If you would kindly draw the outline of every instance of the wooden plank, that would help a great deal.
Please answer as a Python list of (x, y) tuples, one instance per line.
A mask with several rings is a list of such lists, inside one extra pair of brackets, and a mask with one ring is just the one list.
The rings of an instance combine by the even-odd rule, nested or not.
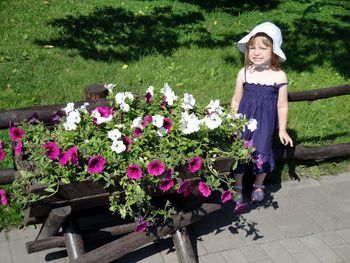
[(72, 210), (70, 206), (63, 206), (65, 207), (56, 208), (51, 210), (48, 216), (42, 226), (36, 239), (37, 240), (44, 239), (48, 238), (57, 234), (62, 225), (66, 219), (71, 213)]
[(16, 170), (9, 168), (2, 168), (4, 169), (0, 169), (0, 185), (8, 184), (12, 183), (15, 179), (16, 178), (18, 178), (19, 174)]
[(173, 235), (173, 237), (172, 237), (176, 252), (178, 260), (179, 263), (196, 263), (197, 261), (188, 235), (187, 228), (188, 227), (184, 227), (177, 230), (176, 231)]
[(88, 101), (94, 100), (102, 98), (106, 98), (108, 94), (108, 90), (105, 88), (105, 84), (94, 84), (90, 85), (85, 88), (85, 99)]
[(79, 232), (79, 228), (74, 219), (75, 218), (71, 218), (67, 220), (66, 221), (62, 227), (63, 231), (63, 234), (67, 251), (68, 257), (71, 261), (78, 258), (85, 253), (84, 246), (83, 238)]
[(144, 245), (154, 241), (168, 234), (173, 232), (182, 227), (186, 226), (199, 220), (205, 216), (222, 208), (220, 204), (204, 204), (201, 208), (197, 210), (184, 213), (184, 212), (179, 213), (179, 215), (174, 216), (172, 226), (168, 225), (162, 226), (152, 229), (149, 233), (139, 232), (134, 232), (120, 238), (85, 254), (81, 256), (76, 259), (71, 260), (70, 263), (80, 263), (111, 262), (127, 254)]
[(308, 90), (300, 92), (289, 92), (288, 95), (288, 101), (292, 102), (307, 101), (312, 101), (322, 99), (324, 99), (336, 96), (349, 95), (350, 93), (350, 84), (345, 84), (347, 85), (342, 85), (334, 87), (324, 88), (320, 89)]

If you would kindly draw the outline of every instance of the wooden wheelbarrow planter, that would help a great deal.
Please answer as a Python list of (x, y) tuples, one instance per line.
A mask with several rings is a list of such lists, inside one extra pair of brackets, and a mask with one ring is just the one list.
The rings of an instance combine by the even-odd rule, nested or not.
[[(187, 231), (187, 226), (220, 209), (222, 205), (211, 203), (204, 203), (200, 195), (193, 194), (187, 198), (179, 197), (183, 203), (187, 201), (187, 205), (183, 205), (179, 213), (172, 217), (167, 224), (151, 226), (148, 232), (133, 232), (136, 227), (135, 223), (126, 222), (108, 212), (109, 200), (109, 192), (98, 183), (86, 181), (61, 185), (58, 192), (52, 196), (30, 204), (25, 211), (25, 225), (42, 223), (42, 225), (36, 240), (26, 243), (27, 252), (32, 253), (56, 247), (66, 247), (70, 262), (111, 262), (147, 244), (170, 234), (173, 240), (179, 262), (197, 262)], [(221, 175), (227, 175), (230, 171), (233, 158), (217, 158), (214, 165)], [(112, 240), (108, 243), (85, 254), (84, 243), (105, 239)], [(45, 194), (45, 186), (32, 184), (28, 187), (27, 192), (38, 194)], [(29, 162), (17, 159), (15, 161), (16, 167), (20, 170), (32, 169)], [(161, 195), (156, 192), (153, 198), (168, 198), (170, 195), (173, 201), (176, 194)], [(193, 177), (189, 179), (194, 182), (198, 181), (200, 177)]]

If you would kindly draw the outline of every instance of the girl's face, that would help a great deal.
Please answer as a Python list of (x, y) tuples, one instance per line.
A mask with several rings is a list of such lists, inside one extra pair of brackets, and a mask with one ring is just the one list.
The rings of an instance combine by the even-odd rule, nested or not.
[(272, 56), (272, 47), (267, 38), (266, 38), (262, 36), (257, 36), (252, 42), (249, 46), (248, 49), (249, 60), (254, 64), (258, 66), (266, 66), (271, 64)]

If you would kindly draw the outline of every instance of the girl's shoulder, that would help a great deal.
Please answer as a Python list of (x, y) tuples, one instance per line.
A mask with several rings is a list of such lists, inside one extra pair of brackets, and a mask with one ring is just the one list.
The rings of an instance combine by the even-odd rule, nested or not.
[(287, 81), (287, 77), (286, 73), (283, 70), (279, 69), (277, 70), (272, 70), (273, 74), (274, 74), (274, 78), (276, 81), (276, 83), (285, 83), (289, 82)]

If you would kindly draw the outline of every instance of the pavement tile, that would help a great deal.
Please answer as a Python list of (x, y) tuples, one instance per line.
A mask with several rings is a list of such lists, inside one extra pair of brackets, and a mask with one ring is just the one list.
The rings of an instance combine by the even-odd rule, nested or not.
[(116, 263), (129, 263), (133, 262), (144, 263), (163, 263), (164, 261), (157, 247), (154, 243), (150, 243), (150, 244), (144, 246), (132, 252), (117, 260), (116, 259)]
[(8, 237), (9, 240), (24, 239), (28, 238), (34, 240), (38, 233), (39, 233), (40, 227), (33, 226), (29, 226), (22, 229), (17, 229), (11, 230), (6, 233)]
[(350, 243), (350, 229), (344, 229), (342, 230), (336, 231), (336, 233), (340, 235), (349, 245)]
[(215, 254), (210, 254), (202, 256), (199, 257), (199, 263), (214, 263), (212, 262), (219, 263), (227, 263), (227, 262), (223, 256), (219, 253), (213, 253)]
[(266, 252), (274, 262), (292, 263), (296, 263), (297, 262), (288, 252), (279, 242), (271, 242), (273, 243), (269, 243), (261, 245), (261, 246)]
[(11, 257), (11, 253), (7, 242), (0, 242), (0, 262), (7, 263), (11, 263), (13, 262)]
[(288, 239), (285, 239), (280, 241), (280, 242), (285, 249), (290, 253), (295, 253), (302, 252), (306, 250), (304, 245), (297, 239), (299, 238), (292, 238)]
[(242, 253), (244, 254), (247, 259), (251, 261), (255, 261), (259, 260), (268, 259), (269, 257), (265, 251), (258, 245), (249, 245), (251, 246), (246, 246), (241, 248)]
[(341, 258), (324, 242), (315, 235), (311, 235), (313, 236), (307, 236), (300, 238), (300, 241), (311, 251), (318, 257), (321, 259), (321, 262), (328, 263), (333, 263), (341, 260)]
[(350, 245), (348, 244), (343, 244), (335, 246), (332, 248), (344, 261), (349, 262), (350, 262)]
[(5, 231), (1, 231), (0, 234), (0, 242), (2, 242), (6, 241), (6, 238)]
[(236, 250), (233, 250), (221, 252), (221, 254), (225, 259), (226, 261), (232, 263), (230, 262), (243, 263), (250, 263), (246, 257), (244, 255), (239, 249), (234, 249)]
[(303, 263), (322, 263), (322, 261), (314, 255), (311, 251), (307, 250), (303, 250), (305, 251), (298, 252), (291, 255), (298, 261), (296, 262)]
[(324, 232), (326, 233), (322, 233), (315, 235), (318, 237), (324, 242), (328, 245), (332, 247), (338, 245), (344, 244), (346, 242), (340, 235), (335, 232)]

